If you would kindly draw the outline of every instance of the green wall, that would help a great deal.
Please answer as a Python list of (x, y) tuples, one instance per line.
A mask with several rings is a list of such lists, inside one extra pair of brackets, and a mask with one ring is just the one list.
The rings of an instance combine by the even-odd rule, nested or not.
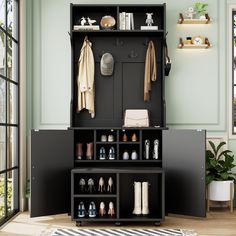
[[(150, 1), (146, 0), (145, 4), (167, 3), (167, 24), (169, 52), (173, 64), (171, 75), (166, 80), (167, 123), (169, 127), (177, 128), (198, 129), (207, 129), (209, 136), (228, 136), (228, 118), (227, 111), (228, 91), (227, 66), (227, 26), (227, 4), (231, 3), (236, 1), (208, 0), (209, 6), (209, 14), (213, 20), (212, 24), (206, 25), (177, 25), (178, 13), (184, 11), (187, 7), (192, 5), (196, 1), (187, 0), (175, 1), (171, 0), (161, 1), (160, 0)], [(92, 4), (94, 3), (109, 4), (110, 1), (96, 1), (34, 0), (28, 0), (27, 29), (28, 29), (27, 40), (27, 60), (28, 102), (27, 106), (28, 110), (28, 129), (34, 128), (39, 129), (56, 128), (63, 129), (68, 127), (70, 118), (69, 114), (71, 85), (70, 77), (71, 73), (70, 60), (70, 42), (68, 33), (70, 24), (70, 2)], [(204, 35), (208, 36), (213, 46), (210, 50), (183, 50), (177, 49), (179, 37), (185, 37), (189, 35)], [(128, 1), (120, 0), (112, 3), (129, 4), (141, 4), (145, 2), (132, 0)], [(230, 140), (229, 145), (236, 153), (236, 141)]]

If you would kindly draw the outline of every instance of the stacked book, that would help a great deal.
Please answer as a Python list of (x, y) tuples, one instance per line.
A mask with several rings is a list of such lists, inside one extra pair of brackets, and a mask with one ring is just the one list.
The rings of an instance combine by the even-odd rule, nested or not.
[(100, 29), (99, 25), (82, 25), (84, 26), (80, 25), (74, 25), (73, 29), (76, 30), (89, 30), (87, 31), (92, 30), (99, 30)]
[(122, 30), (134, 30), (134, 17), (133, 13), (121, 12), (119, 15), (119, 29)]

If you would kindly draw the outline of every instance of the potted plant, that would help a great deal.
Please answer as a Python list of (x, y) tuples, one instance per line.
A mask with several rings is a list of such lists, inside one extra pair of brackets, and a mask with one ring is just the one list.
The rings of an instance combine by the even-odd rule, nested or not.
[(206, 8), (208, 5), (207, 3), (197, 2), (196, 2), (194, 6), (195, 6), (196, 11), (199, 16), (200, 19), (206, 19), (205, 15), (207, 12)]
[[(234, 156), (231, 150), (220, 150), (226, 143), (221, 141), (217, 146), (211, 141), (209, 141), (210, 147), (211, 145), (212, 150), (206, 150), (206, 183), (208, 187), (208, 197), (207, 195), (208, 200), (217, 201), (229, 201), (233, 199), (234, 187), (234, 181), (236, 178), (236, 174), (232, 172), (232, 167), (233, 169), (236, 165), (232, 163), (234, 162)], [(232, 196), (229, 194), (232, 193)]]

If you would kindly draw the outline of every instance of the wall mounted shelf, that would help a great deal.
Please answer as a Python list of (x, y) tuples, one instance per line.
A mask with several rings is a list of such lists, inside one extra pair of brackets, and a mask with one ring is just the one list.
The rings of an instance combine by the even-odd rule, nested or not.
[(205, 38), (205, 43), (200, 45), (190, 44), (185, 44), (182, 38), (181, 37), (179, 43), (178, 48), (181, 49), (207, 49), (212, 47), (212, 46), (209, 41), (208, 38)]
[(188, 19), (184, 18), (182, 13), (180, 13), (179, 16), (178, 24), (209, 24), (211, 21), (211, 19), (208, 14), (205, 14), (205, 18), (207, 19)]

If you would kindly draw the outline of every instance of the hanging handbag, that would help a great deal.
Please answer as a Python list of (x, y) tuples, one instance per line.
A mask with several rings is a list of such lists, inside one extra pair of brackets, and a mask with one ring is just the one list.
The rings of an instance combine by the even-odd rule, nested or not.
[(149, 119), (148, 110), (144, 109), (129, 109), (125, 111), (124, 120), (124, 127), (149, 127)]
[[(168, 54), (168, 48), (166, 38), (165, 36), (164, 41), (164, 46), (165, 60), (165, 64), (164, 68), (165, 72), (165, 76), (169, 76), (169, 75), (171, 68), (171, 61)], [(167, 32), (166, 37), (168, 33), (169, 32)]]

